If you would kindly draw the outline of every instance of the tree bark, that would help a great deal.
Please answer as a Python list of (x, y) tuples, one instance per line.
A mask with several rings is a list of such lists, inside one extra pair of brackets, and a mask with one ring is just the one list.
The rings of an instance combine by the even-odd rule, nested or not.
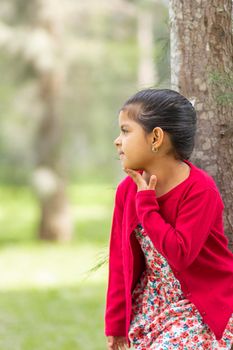
[(233, 67), (232, 11), (232, 0), (170, 0), (171, 54), (171, 87), (180, 92), (193, 101), (198, 116), (197, 131), (195, 146), (191, 159), (196, 165), (205, 170), (214, 178), (222, 196), (225, 205), (224, 214), (224, 224), (225, 232), (229, 239), (229, 247), (233, 249), (233, 203), (232, 199), (233, 187), (233, 111), (232, 107), (233, 95), (233, 81), (232, 77)]

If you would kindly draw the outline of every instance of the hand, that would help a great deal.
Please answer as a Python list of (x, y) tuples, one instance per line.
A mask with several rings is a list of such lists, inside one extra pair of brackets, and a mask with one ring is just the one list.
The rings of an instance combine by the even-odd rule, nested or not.
[(126, 350), (128, 347), (126, 337), (122, 336), (108, 336), (107, 339), (107, 350)]
[(133, 179), (136, 184), (138, 188), (138, 191), (145, 190), (155, 190), (156, 185), (157, 183), (157, 179), (156, 175), (153, 175), (150, 177), (149, 184), (148, 186), (147, 183), (142, 175), (138, 172), (134, 170), (128, 168), (123, 170)]

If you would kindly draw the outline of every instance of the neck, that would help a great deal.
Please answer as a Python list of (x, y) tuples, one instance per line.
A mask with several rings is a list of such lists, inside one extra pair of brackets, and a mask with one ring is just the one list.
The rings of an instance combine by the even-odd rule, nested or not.
[(157, 176), (157, 183), (156, 188), (159, 189), (164, 189), (172, 183), (179, 175), (183, 175), (183, 171), (186, 170), (188, 165), (184, 162), (180, 160), (177, 160), (173, 158), (163, 157), (159, 158), (159, 156), (155, 161), (154, 163), (150, 163), (147, 167), (145, 167), (143, 174), (144, 179), (148, 182), (146, 183), (149, 184), (149, 180), (152, 174)]

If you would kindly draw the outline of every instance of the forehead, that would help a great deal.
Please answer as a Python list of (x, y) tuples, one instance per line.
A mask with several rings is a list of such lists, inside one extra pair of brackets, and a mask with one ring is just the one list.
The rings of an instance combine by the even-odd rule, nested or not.
[(119, 111), (119, 122), (121, 123), (126, 122), (130, 124), (135, 123), (136, 121), (136, 117), (138, 114), (140, 110), (140, 106), (136, 104), (132, 104), (128, 105)]
[(120, 124), (124, 123), (124, 124), (128, 123), (126, 124), (131, 124), (136, 122), (135, 117), (135, 112), (132, 108), (131, 109), (128, 105), (127, 108), (124, 108), (120, 110), (119, 117), (119, 122)]
[(129, 113), (128, 110), (121, 110), (119, 113), (119, 122), (120, 126), (122, 124), (128, 124), (132, 123), (132, 119), (129, 117)]

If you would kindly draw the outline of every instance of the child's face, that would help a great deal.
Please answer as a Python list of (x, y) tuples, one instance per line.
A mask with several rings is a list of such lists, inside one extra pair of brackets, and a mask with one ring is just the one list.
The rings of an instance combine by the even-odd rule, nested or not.
[(121, 131), (119, 136), (115, 139), (114, 143), (117, 148), (118, 153), (120, 154), (120, 158), (123, 168), (128, 168), (136, 170), (140, 169), (144, 170), (147, 166), (153, 160), (154, 154), (152, 151), (152, 134), (146, 134), (144, 130), (139, 123), (134, 121), (128, 117), (128, 110), (120, 111), (119, 118), (119, 126)]

